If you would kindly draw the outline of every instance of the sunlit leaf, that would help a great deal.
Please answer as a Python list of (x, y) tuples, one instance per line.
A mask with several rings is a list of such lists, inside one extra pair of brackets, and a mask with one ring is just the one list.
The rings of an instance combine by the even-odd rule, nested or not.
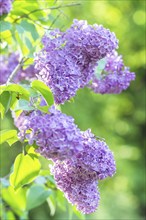
[(37, 106), (37, 109), (40, 110), (45, 113), (48, 113), (49, 106)]
[(15, 137), (9, 139), (6, 141), (9, 145), (10, 146), (11, 146), (19, 140), (17, 136), (13, 136)]
[(23, 211), (24, 212), (26, 205), (26, 190), (22, 188), (20, 188), (20, 189), (16, 191), (12, 188), (14, 187), (9, 186), (8, 188), (3, 188), (2, 191), (2, 197), (5, 202), (12, 208), (17, 215), (22, 215)]
[[(5, 142), (12, 143), (13, 142), (13, 144), (15, 139), (15, 143), (18, 139), (17, 136), (17, 131), (15, 130), (4, 130), (0, 132), (0, 137), (1, 135), (0, 140), (0, 144), (4, 143)], [(13, 138), (13, 141), (12, 140)]]
[(13, 212), (9, 210), (8, 212), (7, 210), (6, 217), (7, 219), (10, 220), (16, 220), (16, 218)]
[(40, 169), (41, 166), (39, 161), (35, 154), (31, 154), (29, 155), (19, 154), (15, 160), (14, 165), (14, 170), (10, 177), (10, 182), (11, 184), (14, 188), (16, 190), (22, 186), (31, 182), (36, 178), (39, 173)]
[(49, 106), (54, 104), (54, 98), (52, 93), (49, 87), (42, 82), (38, 80), (34, 80), (31, 85), (32, 87), (33, 88), (34, 88), (42, 94), (42, 95), (45, 99)]
[(23, 98), (27, 100), (29, 100), (29, 95), (30, 95), (28, 90), (25, 89), (21, 86), (17, 84), (11, 84), (9, 85), (4, 87), (3, 90), (4, 91), (8, 91), (15, 92), (21, 96), (21, 98)]

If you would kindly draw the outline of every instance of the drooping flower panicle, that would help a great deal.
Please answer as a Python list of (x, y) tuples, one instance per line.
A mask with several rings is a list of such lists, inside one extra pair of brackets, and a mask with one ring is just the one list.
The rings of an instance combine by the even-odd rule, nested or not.
[(109, 176), (113, 176), (116, 170), (114, 158), (112, 153), (104, 141), (97, 140), (90, 130), (83, 132), (74, 124), (73, 118), (66, 115), (57, 110), (52, 106), (49, 110), (50, 114), (46, 114), (39, 111), (34, 111), (27, 115), (24, 111), (18, 118), (14, 118), (15, 120), (15, 125), (20, 129), (19, 136), (21, 140), (28, 139), (30, 145), (35, 142), (38, 147), (37, 151), (42, 155), (47, 158), (53, 160), (54, 164), (52, 171), (57, 185), (59, 189), (63, 191), (67, 199), (73, 204), (77, 206), (78, 210), (84, 213), (88, 214), (94, 212), (98, 206), (99, 202), (99, 193), (97, 188), (98, 180), (104, 179)]
[(62, 161), (57, 161), (54, 165), (52, 169), (52, 172), (54, 176), (58, 188), (64, 192), (65, 196), (68, 200), (70, 202), (75, 205), (76, 205), (78, 210), (85, 214), (87, 214), (91, 213), (95, 211), (98, 205), (99, 201), (99, 193), (97, 189), (97, 184), (98, 184), (97, 180), (97, 176), (96, 172), (87, 170), (83, 168), (83, 167), (72, 162), (72, 160), (67, 159), (67, 160), (60, 162)]
[(105, 142), (106, 141), (98, 140), (100, 139), (97, 140), (90, 130), (86, 130), (88, 131), (83, 132), (84, 142), (84, 146), (82, 151), (76, 155), (76, 159), (78, 164), (80, 164), (89, 170), (94, 171), (97, 173), (97, 177), (99, 180), (107, 178), (108, 176), (111, 177), (115, 174), (116, 169), (115, 162), (113, 155), (113, 154)]
[[(29, 144), (33, 144), (35, 142), (38, 146), (38, 152), (45, 157), (49, 159), (53, 159), (55, 160), (56, 158), (62, 160), (66, 158), (73, 157), (71, 156), (81, 151), (83, 147), (83, 143), (82, 145), (83, 139), (82, 134), (78, 127), (74, 124), (74, 119), (71, 117), (64, 114), (52, 107), (49, 111), (50, 111), (50, 114), (44, 114), (39, 111), (35, 111), (31, 113), (28, 115), (23, 115), (14, 120), (17, 127), (18, 123), (19, 123), (19, 127), (20, 132), (19, 135), (22, 140), (26, 138), (29, 140)], [(21, 118), (24, 118), (23, 123), (20, 124)], [(28, 134), (27, 131), (31, 131)]]
[(68, 100), (75, 95), (78, 89), (83, 87), (87, 85), (91, 79), (94, 73), (94, 67), (96, 66), (96, 62), (118, 47), (118, 42), (116, 38), (114, 33), (112, 33), (107, 29), (100, 25), (88, 25), (86, 21), (82, 21), (74, 20), (74, 21), (70, 28), (65, 31), (67, 32), (62, 32), (57, 29), (44, 36), (42, 41), (44, 46), (43, 50), (37, 54), (35, 58), (36, 68), (39, 71), (38, 78), (44, 81), (51, 89), (54, 95), (56, 104), (63, 103)]

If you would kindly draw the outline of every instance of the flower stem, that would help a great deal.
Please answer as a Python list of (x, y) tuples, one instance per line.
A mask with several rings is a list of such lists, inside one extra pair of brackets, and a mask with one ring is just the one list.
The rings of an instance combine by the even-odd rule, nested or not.
[(7, 84), (9, 84), (13, 79), (16, 75), (22, 66), (23, 64), (27, 59), (26, 59), (23, 57), (13, 71), (10, 75), (6, 83)]

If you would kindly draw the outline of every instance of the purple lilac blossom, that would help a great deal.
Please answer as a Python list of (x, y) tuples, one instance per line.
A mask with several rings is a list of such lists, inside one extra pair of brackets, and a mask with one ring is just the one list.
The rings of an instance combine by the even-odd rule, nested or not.
[(8, 56), (1, 55), (0, 58), (1, 75), (0, 80), (0, 84), (2, 84), (6, 83), (7, 80), (9, 76), (18, 64), (19, 62), (19, 55), (16, 53), (12, 53)]
[[(98, 206), (99, 202), (99, 194), (97, 186), (99, 180), (101, 180), (109, 176), (113, 176), (116, 170), (113, 155), (104, 141), (96, 140), (95, 136), (88, 130), (84, 132), (81, 132), (74, 123), (73, 118), (66, 115), (57, 110), (53, 105), (50, 109), (50, 114), (45, 114), (39, 111), (35, 111), (28, 113), (23, 112), (17, 119), (13, 114), (15, 125), (20, 129), (19, 136), (23, 141), (26, 137), (28, 140), (30, 145), (35, 142), (38, 147), (37, 151), (42, 155), (49, 159), (51, 159), (54, 161), (54, 165), (52, 169), (52, 173), (54, 176), (58, 188), (64, 192), (65, 196), (72, 204), (77, 206), (77, 209), (85, 214), (88, 214), (94, 212)], [(41, 105), (44, 105), (43, 101)]]
[(129, 86), (131, 81), (134, 80), (135, 80), (135, 73), (129, 71), (131, 70), (128, 67), (124, 66), (123, 60), (121, 54), (120, 57), (116, 51), (112, 52), (114, 53), (109, 54), (106, 56), (107, 62), (105, 67), (100, 76), (101, 77), (96, 77), (96, 75), (93, 76), (92, 84), (89, 85), (89, 86), (95, 93), (108, 94), (118, 94), (122, 92), (122, 90), (126, 90)]
[(118, 42), (116, 38), (114, 33), (112, 33), (107, 29), (100, 25), (88, 25), (86, 21), (82, 21), (74, 20), (70, 28), (65, 31), (67, 32), (62, 32), (57, 29), (44, 36), (42, 40), (44, 47), (41, 52), (37, 53), (35, 58), (36, 68), (39, 71), (38, 78), (46, 83), (51, 89), (53, 93), (57, 104), (62, 103), (74, 96), (79, 88), (81, 88), (88, 84), (92, 77), (94, 73), (94, 69), (96, 65), (97, 61), (106, 56), (107, 54), (112, 52), (118, 46)]
[(0, 16), (2, 16), (4, 14), (8, 14), (10, 11), (12, 7), (12, 1), (14, 0), (0, 0)]
[[(42, 113), (39, 111), (34, 111), (29, 114), (30, 115), (25, 115), (25, 114), (15, 119), (15, 125), (20, 127), (18, 127), (20, 131), (19, 136), (23, 141), (26, 137), (28, 140), (30, 145), (34, 143), (35, 142), (38, 147), (37, 151), (42, 155), (47, 158), (50, 159), (60, 159), (60, 160), (71, 157), (73, 155), (80, 152), (82, 150), (83, 146), (83, 139), (82, 134), (78, 127), (74, 124), (74, 120), (73, 118), (62, 113), (53, 106), (49, 109), (50, 113), (51, 114), (46, 114)], [(26, 131), (30, 131), (29, 133)]]
[[(0, 84), (5, 84), (7, 82), (8, 78), (13, 71), (15, 69), (19, 62), (19, 54), (17, 53), (12, 53), (8, 56), (1, 55), (0, 58), (1, 75), (0, 80)], [(36, 70), (34, 69), (34, 65), (31, 65), (25, 69), (20, 68), (20, 69), (16, 75), (13, 80), (15, 84), (23, 80), (31, 81), (36, 78), (35, 73), (36, 75)]]
[(98, 206), (99, 200), (99, 193), (97, 187), (98, 182), (97, 181), (97, 176), (96, 172), (85, 169), (83, 167), (72, 162), (72, 160), (66, 159), (68, 160), (60, 161), (56, 161), (51, 171), (54, 176), (57, 186), (60, 190), (64, 192), (65, 196), (68, 200), (70, 202), (74, 205), (76, 205), (78, 210), (85, 214), (89, 214), (95, 211)]
[(116, 171), (116, 167), (114, 158), (113, 154), (105, 142), (101, 140), (96, 140), (95, 136), (92, 134), (90, 130), (86, 130), (88, 131), (83, 132), (84, 142), (84, 146), (82, 151), (76, 155), (76, 159), (78, 164), (80, 164), (89, 170), (94, 171), (97, 173), (97, 177), (99, 180), (107, 178), (108, 176), (112, 177), (115, 173)]

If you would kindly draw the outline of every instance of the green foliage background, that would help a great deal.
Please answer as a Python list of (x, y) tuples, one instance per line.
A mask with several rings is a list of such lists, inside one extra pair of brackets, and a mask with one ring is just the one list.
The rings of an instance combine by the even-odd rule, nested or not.
[[(82, 4), (78, 6), (62, 8), (58, 10), (44, 10), (30, 15), (30, 19), (25, 19), (15, 20), (20, 16), (39, 7), (42, 8), (63, 4), (70, 4), (72, 1), (44, 1), (15, 0), (13, 4), (13, 9), (10, 14), (4, 20), (8, 22), (7, 29), (1, 33), (1, 38), (3, 43), (1, 52), (5, 54), (9, 52), (20, 50), (25, 55), (31, 57), (34, 51), (38, 51), (41, 48), (40, 39), (44, 32), (44, 27), (46, 28), (53, 24), (53, 27), (58, 27), (64, 30), (69, 27), (74, 18), (87, 20), (91, 24), (95, 23), (101, 24), (114, 32), (119, 40), (119, 51), (123, 56), (126, 65), (130, 67), (136, 74), (136, 80), (132, 82), (129, 89), (118, 95), (101, 95), (95, 94), (85, 88), (79, 91), (73, 102), (68, 102), (62, 106), (62, 111), (74, 117), (75, 121), (82, 130), (90, 128), (97, 136), (104, 137), (113, 152), (115, 156), (117, 167), (117, 173), (113, 178), (102, 181), (99, 185), (101, 196), (100, 205), (96, 213), (86, 216), (86, 219), (94, 219), (121, 220), (125, 219), (140, 220), (144, 219), (145, 215), (145, 151), (144, 147), (145, 123), (145, 88), (145, 68), (145, 1), (141, 0), (121, 0), (113, 1), (115, 0), (74, 1)], [(72, 208), (64, 199), (61, 193), (58, 192), (57, 197), (58, 203), (55, 215), (50, 214), (50, 210), (47, 201), (38, 207), (31, 210), (29, 216), (29, 220), (67, 219), (71, 218), (72, 212)], [(1, 145), (1, 177), (6, 176), (10, 171), (12, 165), (17, 154), (21, 152), (21, 147), (19, 143), (10, 147), (6, 144)], [(4, 130), (9, 127), (14, 128), (9, 112), (6, 117), (2, 122), (1, 126)], [(84, 217), (75, 211), (77, 215), (73, 214), (73, 219), (84, 219)], [(9, 214), (6, 219), (15, 219), (13, 212), (9, 212), (9, 207), (8, 210)], [(48, 168), (47, 162), (42, 159), (42, 163), (44, 167)], [(9, 26), (14, 21), (13, 29)], [(34, 25), (28, 25), (29, 22)], [(34, 43), (30, 45), (29, 41)], [(6, 209), (7, 211), (7, 204), (5, 204)], [(6, 24), (1, 26), (6, 27)]]

